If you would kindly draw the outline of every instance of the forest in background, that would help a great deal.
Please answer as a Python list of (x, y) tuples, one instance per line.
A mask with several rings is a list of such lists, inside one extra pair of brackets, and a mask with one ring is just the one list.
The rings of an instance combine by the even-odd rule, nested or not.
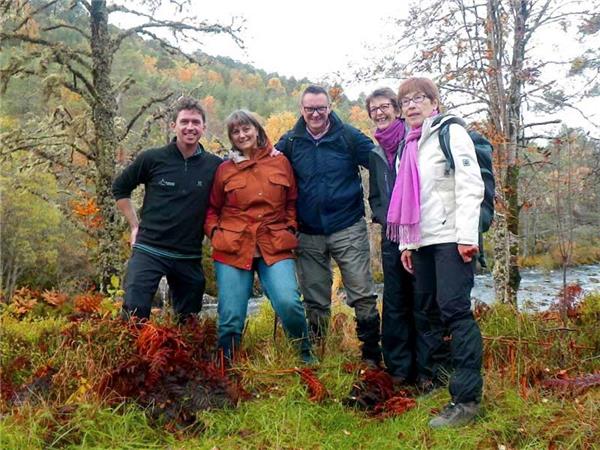
[[(580, 285), (566, 285), (546, 311), (517, 311), (513, 296), (519, 268), (530, 265), (548, 268), (600, 261), (600, 153), (597, 140), (585, 130), (564, 128), (549, 136), (522, 120), (525, 102), (540, 101), (555, 123), (560, 107), (600, 93), (598, 45), (567, 64), (573, 94), (556, 92), (557, 83), (542, 83), (538, 75), (546, 63), (526, 56), (527, 38), (543, 23), (575, 24), (575, 16), (561, 9), (570, 4), (551, 0), (421, 1), (412, 5), (408, 20), (398, 23), (396, 54), (413, 55), (412, 69), (431, 72), (442, 89), (443, 103), (466, 117), (495, 144), (499, 220), (485, 237), (489, 261), (497, 271), (498, 302), (473, 306), (483, 334), (484, 415), (462, 429), (431, 431), (426, 423), (449, 398), (446, 388), (424, 395), (410, 388), (398, 390), (384, 371), (366, 371), (357, 362), (360, 352), (352, 313), (336, 288), (333, 293), (333, 318), (329, 336), (317, 350), (318, 366), (301, 367), (268, 302), (263, 302), (246, 327), (238, 361), (227, 371), (216, 350), (216, 322), (211, 316), (179, 325), (167, 307), (155, 312), (145, 325), (124, 323), (119, 317), (123, 268), (129, 252), (125, 223), (116, 213), (110, 191), (111, 178), (141, 150), (167, 141), (168, 105), (182, 93), (200, 98), (209, 112), (208, 130), (203, 144), (216, 153), (228, 147), (222, 120), (240, 106), (257, 112), (274, 141), (296, 121), (298, 95), (309, 81), (284, 78), (225, 58), (186, 54), (159, 30), (168, 30), (182, 42), (205, 33), (224, 34), (239, 43), (238, 27), (156, 16), (159, 5), (170, 5), (174, 13), (194, 2), (186, 0), (138, 0), (148, 10), (131, 10), (133, 2), (90, 0), (0, 0), (0, 124), (2, 300), (0, 304), (0, 425), (1, 448), (260, 448), (457, 448), (593, 448), (600, 440), (599, 405), (600, 294), (584, 292)], [(352, 103), (336, 85), (328, 87), (340, 116), (370, 134), (371, 125), (363, 106), (364, 96)], [(600, 8), (590, 6), (573, 32), (596, 37), (600, 29)], [(411, 73), (391, 59), (371, 64), (371, 76)], [(126, 30), (109, 26), (108, 16), (118, 13), (134, 15), (142, 21)], [(378, 271), (378, 228), (371, 224), (373, 266)], [(476, 97), (461, 104), (451, 94), (461, 90)], [(212, 267), (205, 247), (209, 291)], [(350, 391), (363, 405), (348, 403)], [(469, 105), (484, 112), (470, 116)]]
[[(2, 32), (0, 130), (4, 144), (0, 152), (2, 168), (2, 287), (5, 302), (19, 285), (40, 289), (59, 288), (70, 291), (110, 285), (111, 276), (121, 277), (128, 252), (124, 222), (116, 214), (107, 187), (111, 178), (143, 148), (160, 145), (168, 140), (168, 105), (181, 94), (200, 98), (208, 113), (208, 128), (202, 143), (213, 152), (221, 153), (229, 146), (223, 127), (225, 117), (234, 109), (245, 108), (258, 113), (273, 142), (297, 120), (298, 95), (311, 80), (282, 77), (223, 57), (211, 57), (200, 52), (188, 56), (153, 33), (140, 34), (108, 26), (105, 33), (120, 43), (112, 49), (108, 78), (114, 115), (110, 130), (99, 130), (95, 103), (101, 91), (89, 82), (97, 75), (90, 64), (89, 12), (78, 1), (62, 1), (3, 2), (4, 15)], [(585, 130), (562, 128), (557, 135), (521, 142), (518, 160), (518, 256), (520, 265), (550, 268), (600, 261), (599, 225), (600, 221), (600, 154), (598, 141), (588, 137)], [(349, 101), (340, 86), (328, 86), (337, 112), (343, 118), (370, 135), (372, 126), (364, 109), (364, 94), (356, 101)], [(375, 272), (379, 272), (378, 228), (373, 223), (371, 230)], [(488, 241), (488, 257), (493, 263), (495, 255)], [(180, 27), (155, 20), (154, 25)], [(235, 29), (223, 29), (219, 32), (235, 35)], [(484, 121), (473, 124), (486, 132)], [(100, 138), (107, 131), (112, 140)], [(9, 34), (12, 25), (18, 36)], [(432, 62), (440, 55), (430, 54)]]

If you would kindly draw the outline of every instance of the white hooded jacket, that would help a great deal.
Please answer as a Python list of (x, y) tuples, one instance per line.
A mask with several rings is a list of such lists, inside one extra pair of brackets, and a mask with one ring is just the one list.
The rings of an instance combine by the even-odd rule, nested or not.
[(478, 233), (480, 208), (484, 195), (484, 186), (475, 152), (474, 145), (465, 128), (457, 124), (451, 124), (449, 130), (451, 152), (454, 160), (455, 170), (445, 174), (446, 159), (440, 146), (438, 131), (442, 123), (448, 119), (446, 115), (437, 126), (431, 127), (435, 117), (427, 118), (422, 125), (422, 132), (417, 151), (420, 183), (420, 229), (421, 239), (418, 245), (401, 246), (400, 249), (414, 249), (435, 244), (452, 243), (471, 245), (478, 245)]

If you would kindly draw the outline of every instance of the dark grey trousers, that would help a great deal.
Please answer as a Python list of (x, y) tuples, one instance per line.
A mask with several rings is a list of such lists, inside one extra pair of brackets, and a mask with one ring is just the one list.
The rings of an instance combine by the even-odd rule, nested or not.
[(331, 313), (331, 296), (332, 278), (331, 257), (335, 260), (340, 270), (347, 297), (347, 304), (355, 309), (357, 325), (357, 336), (363, 344), (363, 358), (381, 360), (379, 343), (380, 335), (380, 319), (376, 304), (376, 295), (370, 267), (370, 254), (368, 236), (365, 219), (361, 218), (358, 222), (345, 229), (330, 235), (312, 235), (300, 233), (299, 240), (297, 267), (300, 287), (303, 297), (311, 334), (317, 337), (325, 336)]

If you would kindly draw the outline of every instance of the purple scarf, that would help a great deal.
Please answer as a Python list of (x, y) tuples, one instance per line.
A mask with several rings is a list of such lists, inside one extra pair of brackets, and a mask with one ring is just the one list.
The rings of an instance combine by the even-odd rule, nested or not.
[(397, 175), (389, 206), (387, 218), (387, 238), (402, 245), (418, 244), (420, 240), (420, 186), (417, 155), (418, 141), (421, 136), (422, 126), (409, 131), (401, 158)]
[(399, 143), (404, 138), (405, 132), (404, 122), (399, 119), (396, 119), (386, 128), (382, 130), (376, 129), (374, 136), (384, 151), (391, 167), (393, 167)]

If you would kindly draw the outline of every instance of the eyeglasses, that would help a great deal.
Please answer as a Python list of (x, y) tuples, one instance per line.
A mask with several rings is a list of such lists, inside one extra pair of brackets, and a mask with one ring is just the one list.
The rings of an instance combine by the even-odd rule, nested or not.
[(369, 108), (368, 112), (370, 116), (374, 115), (378, 110), (384, 113), (388, 111), (392, 105), (391, 103), (383, 103), (381, 105)]
[(325, 113), (327, 112), (329, 107), (328, 106), (308, 107), (303, 106), (303, 108), (304, 112), (310, 115), (316, 112), (320, 115)]
[(423, 103), (426, 98), (428, 98), (426, 95), (422, 94), (417, 94), (411, 98), (407, 97), (402, 98), (400, 101), (402, 107), (407, 107), (410, 105), (411, 101), (415, 104), (418, 104)]

